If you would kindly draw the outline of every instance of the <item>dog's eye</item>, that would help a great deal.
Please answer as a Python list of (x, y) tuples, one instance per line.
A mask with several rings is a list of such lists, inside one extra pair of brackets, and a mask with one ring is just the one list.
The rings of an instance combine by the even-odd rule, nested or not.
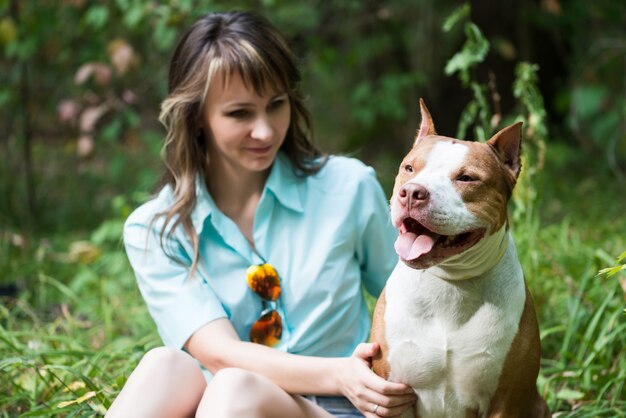
[(470, 182), (475, 181), (475, 178), (472, 177), (468, 175), (464, 174), (465, 175), (461, 175), (455, 180), (462, 182)]
[(411, 164), (407, 164), (404, 166), (404, 170), (409, 173), (413, 173), (413, 168)]

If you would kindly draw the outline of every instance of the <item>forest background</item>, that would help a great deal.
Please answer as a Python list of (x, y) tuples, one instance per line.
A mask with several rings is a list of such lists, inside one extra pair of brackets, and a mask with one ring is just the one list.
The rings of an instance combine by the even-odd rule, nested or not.
[(198, 15), (215, 10), (245, 9), (260, 11), (287, 35), (302, 64), (305, 91), (315, 120), (317, 142), (325, 151), (353, 155), (375, 167), (388, 196), (399, 160), (409, 148), (419, 121), (418, 98), (424, 98), (441, 134), (482, 141), (513, 120), (524, 120), (524, 169), (511, 206), (511, 225), (540, 320), (543, 353), (539, 388), (557, 417), (626, 417), (626, 316), (624, 312), (626, 285), (626, 2), (607, 0), (515, 0), (509, 1), (477, 0), (466, 3), (449, 0), (324, 1), (110, 0), (0, 0), (0, 374), (0, 416), (102, 416), (142, 355), (161, 343), (136, 287), (120, 241), (123, 222), (133, 208), (149, 198), (159, 177), (163, 130), (157, 120), (160, 102), (165, 97), (168, 62), (178, 36)]

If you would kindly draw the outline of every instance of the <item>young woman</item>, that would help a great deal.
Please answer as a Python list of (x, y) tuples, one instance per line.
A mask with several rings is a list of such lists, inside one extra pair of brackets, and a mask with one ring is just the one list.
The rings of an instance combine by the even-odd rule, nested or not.
[(259, 417), (398, 416), (415, 402), (415, 396), (408, 386), (383, 380), (370, 370), (370, 359), (380, 347), (367, 343), (370, 321), (362, 289), (378, 296), (397, 259), (392, 247), (395, 233), (388, 219), (387, 201), (372, 169), (355, 160), (342, 157), (325, 157), (309, 142), (310, 120), (299, 91), (300, 73), (284, 38), (263, 18), (248, 12), (206, 14), (185, 33), (170, 62), (169, 95), (163, 103), (160, 118), (168, 131), (163, 154), (166, 166), (165, 184), (158, 196), (131, 213), (124, 230), (125, 246), (141, 292), (167, 348), (157, 348), (146, 354), (109, 410), (108, 417), (178, 417)]

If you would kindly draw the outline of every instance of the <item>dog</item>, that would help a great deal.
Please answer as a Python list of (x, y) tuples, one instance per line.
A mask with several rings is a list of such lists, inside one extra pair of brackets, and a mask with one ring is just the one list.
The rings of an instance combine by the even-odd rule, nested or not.
[(536, 384), (540, 359), (540, 338), (535, 310), (508, 227), (507, 206), (521, 169), (521, 121), (501, 130), (485, 143), (471, 142), (437, 135), (429, 110), (420, 98), (421, 123), (413, 146), (400, 165), (390, 203), (391, 220), (399, 232), (395, 247), (399, 260), (376, 304), (372, 324), (372, 340), (380, 344), (380, 354), (372, 360), (373, 371), (384, 378), (411, 385), (418, 397), (414, 410), (404, 415), (423, 418), (480, 417), (550, 417), (547, 404), (537, 391)]

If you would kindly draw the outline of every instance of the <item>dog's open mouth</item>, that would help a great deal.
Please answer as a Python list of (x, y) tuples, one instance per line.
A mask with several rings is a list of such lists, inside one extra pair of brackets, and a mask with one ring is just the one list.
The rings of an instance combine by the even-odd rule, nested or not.
[(398, 230), (399, 234), (395, 244), (395, 250), (403, 261), (413, 261), (426, 254), (432, 255), (432, 258), (441, 259), (460, 253), (473, 245), (481, 239), (485, 233), (484, 229), (471, 230), (457, 235), (442, 235), (430, 230), (413, 218), (408, 217), (403, 221)]

